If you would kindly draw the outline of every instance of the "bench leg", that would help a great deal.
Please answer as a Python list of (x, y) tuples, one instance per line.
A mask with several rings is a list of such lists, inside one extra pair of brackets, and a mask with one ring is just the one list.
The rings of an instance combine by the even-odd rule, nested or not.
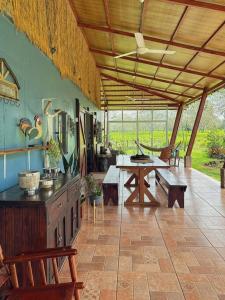
[(180, 190), (177, 196), (177, 200), (180, 207), (180, 208), (184, 208), (184, 191)]
[(180, 208), (184, 208), (184, 191), (180, 190), (171, 190), (170, 188), (168, 195), (168, 207), (171, 208), (173, 207), (176, 200), (177, 200), (178, 203)]
[(168, 193), (168, 208), (172, 208), (174, 205), (176, 199), (176, 195), (175, 191), (174, 191), (170, 189)]
[(112, 200), (113, 204), (114, 205), (118, 205), (118, 197), (119, 199), (118, 192), (118, 186), (115, 186), (111, 191), (112, 194), (111, 195)]
[(103, 189), (104, 205), (109, 205), (112, 200), (113, 204), (114, 205), (118, 205), (119, 192), (118, 189), (119, 191), (118, 185), (113, 185), (115, 186), (109, 185), (105, 185), (104, 184)]
[(160, 185), (160, 179), (158, 175), (156, 173), (155, 175), (155, 181), (156, 187), (159, 183)]

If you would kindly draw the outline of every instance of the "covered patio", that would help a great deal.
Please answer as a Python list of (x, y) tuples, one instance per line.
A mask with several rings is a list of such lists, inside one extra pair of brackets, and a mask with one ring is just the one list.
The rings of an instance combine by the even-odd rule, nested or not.
[[(169, 142), (173, 146), (176, 142), (177, 133), (182, 115), (187, 106), (199, 99), (199, 109), (192, 130), (192, 134), (185, 155), (185, 166), (191, 167), (191, 155), (199, 124), (205, 104), (208, 95), (224, 86), (224, 50), (221, 46), (221, 40), (224, 30), (224, 3), (212, 1), (178, 1), (174, 0), (164, 1), (140, 1), (124, 2), (118, 1), (110, 2), (106, 0), (101, 2), (95, 1), (86, 2), (86, 6), (80, 1), (70, 3), (78, 24), (84, 33), (101, 75), (101, 107), (104, 111), (105, 135), (106, 142), (110, 141), (108, 124), (110, 111), (143, 110), (177, 110), (177, 115), (174, 124), (172, 135)], [(135, 36), (138, 32), (139, 37)]]
[[(192, 168), (192, 153), (208, 96), (225, 87), (225, 1), (221, 0), (40, 0), (0, 0), (0, 40), (4, 41), (0, 46), (0, 300), (95, 300), (225, 300), (225, 184), (225, 163), (221, 170), (221, 183)], [(182, 161), (178, 154), (178, 135), (184, 113), (192, 103), (199, 103)], [(117, 135), (122, 135), (123, 149), (112, 145), (112, 131), (113, 125)], [(136, 134), (128, 140), (133, 146), (129, 148), (123, 134), (128, 128)], [(171, 111), (174, 117), (171, 133), (168, 129), (168, 115)], [(151, 131), (151, 138), (142, 141), (141, 130), (146, 132)], [(156, 140), (154, 131), (160, 130), (164, 134)]]
[[(74, 245), (78, 250), (78, 277), (84, 281), (86, 287), (82, 292), (81, 299), (151, 300), (206, 299), (224, 299), (225, 293), (225, 191), (221, 189), (219, 183), (205, 175), (193, 169), (186, 169), (182, 167), (173, 171), (188, 182), (188, 187), (185, 197), (185, 209), (178, 208), (168, 209), (165, 194), (160, 189), (155, 187), (155, 193), (160, 200), (161, 206), (157, 208), (124, 207), (123, 203), (127, 196), (123, 184), (127, 177), (127, 173), (123, 171), (121, 176), (120, 203), (119, 207), (105, 206), (105, 221), (100, 220), (93, 226), (92, 220), (84, 220), (80, 232)], [(66, 265), (61, 276), (65, 279), (68, 274)], [(150, 177), (150, 182), (154, 183), (154, 177)]]

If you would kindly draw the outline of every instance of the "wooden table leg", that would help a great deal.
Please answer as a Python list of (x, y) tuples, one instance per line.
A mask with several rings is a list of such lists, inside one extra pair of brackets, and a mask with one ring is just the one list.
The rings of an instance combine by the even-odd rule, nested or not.
[[(149, 170), (147, 169), (140, 169), (139, 184), (139, 199), (140, 205), (153, 206), (160, 206), (160, 205), (156, 200), (149, 190), (149, 189), (147, 188), (151, 186), (147, 183), (147, 186), (146, 184), (146, 180), (143, 178), (147, 175), (145, 174), (149, 174)], [(144, 200), (144, 196), (146, 195), (149, 200), (149, 202), (145, 202)]]
[(125, 202), (125, 205), (134, 205), (132, 204), (137, 203), (139, 202), (134, 202), (135, 199), (138, 195), (139, 191), (139, 187), (136, 187), (135, 189), (130, 195)]
[(150, 187), (150, 185), (144, 178), (144, 182), (146, 187)]
[[(150, 172), (152, 171), (148, 168), (137, 168), (131, 170), (134, 172), (123, 186), (128, 187), (126, 188), (135, 187), (135, 189), (130, 195), (127, 199), (124, 204), (128, 206), (128, 205), (143, 206), (160, 206), (160, 205), (148, 189), (148, 187), (150, 187), (149, 183), (145, 180), (145, 176)], [(144, 202), (145, 194), (150, 202)], [(135, 180), (135, 184), (130, 183), (134, 180)], [(134, 200), (138, 197), (139, 197), (138, 201)]]
[[(126, 187), (136, 187), (138, 184), (138, 182), (136, 174), (132, 174), (124, 185)], [(132, 182), (134, 179), (135, 181), (135, 182), (133, 185)]]
[(143, 171), (140, 167), (139, 170), (139, 200), (140, 204), (143, 204), (144, 203), (144, 199), (145, 183)]
[(160, 206), (160, 203), (156, 201), (156, 200), (149, 190), (145, 187), (145, 191), (144, 191), (146, 195), (150, 201), (150, 205), (152, 206), (156, 206), (156, 207)]

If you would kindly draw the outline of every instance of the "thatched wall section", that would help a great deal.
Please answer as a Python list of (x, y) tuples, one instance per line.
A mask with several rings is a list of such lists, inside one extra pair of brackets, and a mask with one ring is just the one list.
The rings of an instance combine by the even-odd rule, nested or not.
[[(70, 79), (79, 86), (85, 95), (98, 106), (100, 106), (100, 76), (93, 57), (90, 53), (85, 39), (80, 29), (77, 25), (76, 21), (68, 1), (64, 0), (0, 0), (0, 12), (4, 12), (11, 16), (18, 30), (23, 31), (33, 43), (43, 51), (53, 62), (59, 70), (62, 77)], [(52, 54), (51, 49), (56, 48), (56, 51)]]

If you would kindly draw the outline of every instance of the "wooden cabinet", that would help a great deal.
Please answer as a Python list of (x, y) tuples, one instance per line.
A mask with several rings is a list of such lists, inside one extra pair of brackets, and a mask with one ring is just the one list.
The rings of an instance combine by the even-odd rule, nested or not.
[[(30, 251), (40, 249), (65, 246), (72, 244), (78, 232), (80, 225), (80, 177), (69, 178), (62, 176), (55, 185), (53, 190), (41, 190), (37, 195), (29, 197), (24, 195), (23, 191), (20, 190), (18, 186), (12, 188), (4, 192), (0, 193), (0, 243), (6, 256), (12, 256), (25, 251)], [(48, 278), (51, 278), (51, 270), (48, 266)], [(58, 266), (60, 267), (62, 263), (62, 259), (58, 259)]]

